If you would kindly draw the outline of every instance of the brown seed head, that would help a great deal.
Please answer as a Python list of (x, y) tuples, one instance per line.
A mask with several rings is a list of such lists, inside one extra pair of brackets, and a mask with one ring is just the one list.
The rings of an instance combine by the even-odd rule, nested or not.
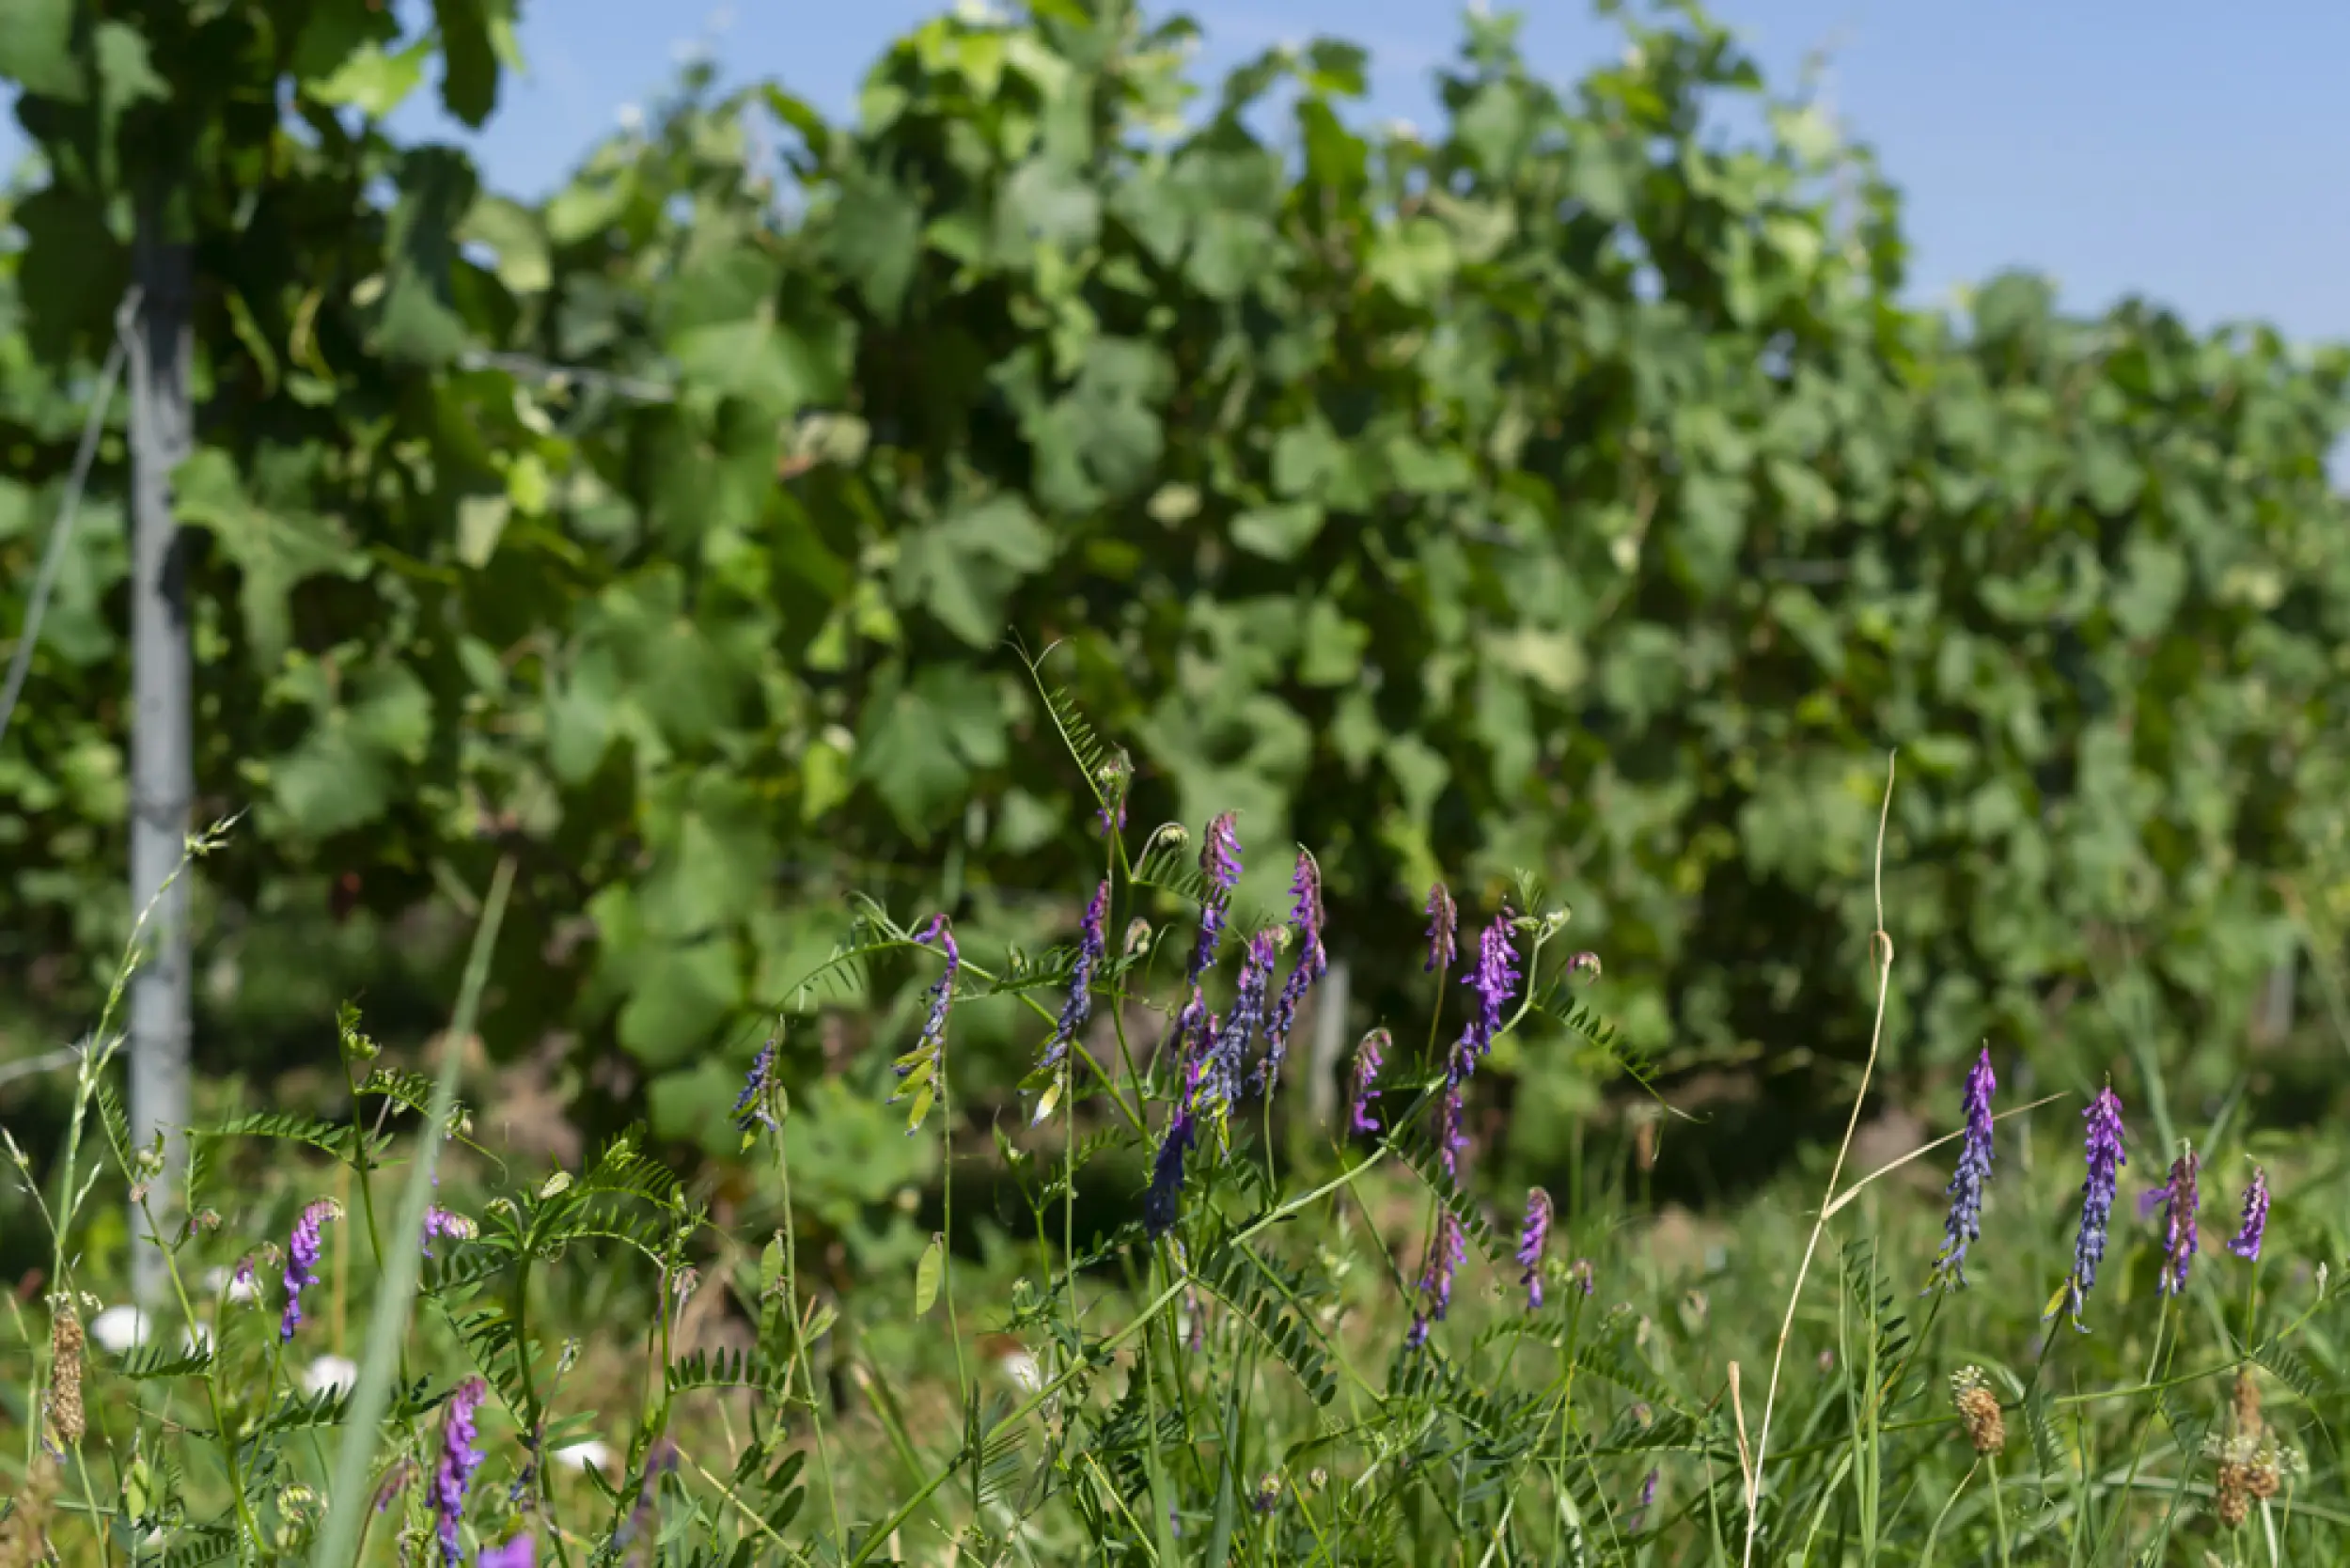
[(52, 1319), (52, 1362), (49, 1416), (64, 1446), (78, 1446), (86, 1433), (86, 1419), (83, 1396), (85, 1338), (82, 1325), (70, 1301), (58, 1299)]
[(2004, 1450), (2006, 1435), (2003, 1415), (1997, 1398), (1987, 1385), (1980, 1369), (1969, 1365), (1952, 1377), (1953, 1403), (1974, 1450), (1981, 1454), (1997, 1454)]
[(2257, 1439), (2263, 1432), (2260, 1393), (2248, 1367), (2240, 1369), (2233, 1385), (2232, 1403), (2235, 1434), (2240, 1436)]
[(2217, 1467), (2216, 1512), (2221, 1524), (2231, 1529), (2240, 1528), (2248, 1514), (2250, 1497), (2250, 1466), (2233, 1463), (2224, 1463)]

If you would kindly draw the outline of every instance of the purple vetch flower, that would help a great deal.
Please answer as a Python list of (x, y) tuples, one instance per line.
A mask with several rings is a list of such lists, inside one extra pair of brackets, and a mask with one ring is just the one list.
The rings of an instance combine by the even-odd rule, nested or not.
[(1144, 1215), (1147, 1232), (1154, 1239), (1166, 1235), (1173, 1227), (1178, 1215), (1186, 1155), (1196, 1138), (1196, 1124), (1188, 1104), (1179, 1105), (1167, 1128), (1155, 1158), (1152, 1176), (1144, 1200)]
[(779, 1037), (771, 1035), (759, 1051), (746, 1076), (744, 1087), (733, 1105), (736, 1129), (746, 1134), (756, 1125), (764, 1125), (773, 1131), (778, 1128), (767, 1106)]
[(1436, 1147), (1447, 1175), (1457, 1179), (1457, 1155), (1465, 1146), (1464, 1076), (1449, 1074), (1447, 1085), (1437, 1104)]
[(2138, 1218), (2141, 1221), (2149, 1220), (2161, 1209), (2168, 1195), (2169, 1189), (2167, 1184), (2148, 1189), (2141, 1193), (2136, 1204)]
[(1512, 995), (1519, 978), (1511, 933), (1512, 914), (1505, 905), (1496, 919), (1486, 927), (1480, 937), (1479, 962), (1469, 982), (1479, 997), (1479, 1011), (1463, 1042), (1472, 1044), (1476, 1058), (1480, 1061), (1490, 1051), (1493, 1040), (1501, 1028), (1503, 1009)]
[(1101, 882), (1083, 917), (1077, 960), (1073, 967), (1070, 985), (1052, 1038), (1039, 1066), (1048, 1068), (1058, 1063), (1090, 1017), (1092, 981), (1105, 956), (1104, 926), (1111, 890), (1109, 881)]
[(2239, 1233), (2228, 1243), (2229, 1249), (2240, 1258), (2256, 1262), (2260, 1256), (2270, 1207), (2270, 1194), (2264, 1168), (2256, 1166), (2245, 1197)]
[(1446, 885), (1439, 881), (1432, 885), (1424, 910), (1430, 920), (1427, 935), (1427, 957), (1423, 972), (1449, 974), (1455, 956), (1458, 917), (1457, 907)]
[(287, 1297), (281, 1319), (281, 1341), (291, 1341), (303, 1321), (301, 1293), (316, 1281), (316, 1267), (321, 1248), (321, 1226), (326, 1222), (342, 1218), (342, 1206), (333, 1199), (318, 1199), (304, 1208), (292, 1229), (289, 1243), (289, 1256), (283, 1278)]
[(926, 946), (936, 943), (943, 949), (945, 960), (940, 978), (929, 990), (929, 1010), (917, 1046), (926, 1045), (934, 1050), (942, 1047), (955, 981), (959, 975), (960, 954), (947, 915), (936, 914), (916, 940)]
[(1214, 818), (1206, 828), (1198, 863), (1211, 889), (1202, 902), (1199, 926), (1188, 975), (1195, 987), (1214, 963), (1229, 914), (1230, 898), (1242, 873), (1241, 845), (1238, 839), (1234, 813), (1225, 812)]
[(1449, 1206), (1439, 1205), (1435, 1231), (1431, 1237), (1419, 1284), (1422, 1300), (1407, 1338), (1407, 1344), (1415, 1350), (1425, 1344), (1433, 1323), (1443, 1321), (1448, 1315), (1456, 1272), (1465, 1258), (1465, 1241), (1460, 1223)]
[(1544, 1302), (1541, 1271), (1543, 1256), (1554, 1217), (1552, 1200), (1544, 1188), (1529, 1187), (1516, 1260), (1522, 1268), (1521, 1284), (1527, 1289), (1528, 1310), (1539, 1309)]
[(1384, 1064), (1384, 1054), (1392, 1043), (1390, 1031), (1378, 1027), (1366, 1034), (1358, 1043), (1355, 1056), (1353, 1071), (1352, 1130), (1360, 1133), (1375, 1133), (1382, 1130), (1381, 1124), (1370, 1115), (1377, 1091), (1377, 1079)]
[(380, 1483), (372, 1502), (372, 1512), (378, 1514), (384, 1513), (405, 1489), (413, 1475), (413, 1460), (403, 1457), (395, 1463)]
[(438, 1236), (462, 1241), (475, 1239), (478, 1234), (478, 1227), (471, 1218), (435, 1205), (429, 1205), (421, 1237), (421, 1249), (425, 1257), (431, 1258), (431, 1243)]
[[(929, 1006), (925, 1021), (914, 1048), (897, 1059), (892, 1068), (901, 1083), (927, 1066), (932, 1074), (922, 1082), (928, 1090), (944, 1072), (943, 1056), (947, 1025), (960, 966), (960, 954), (946, 914), (936, 914), (914, 940), (922, 946), (940, 945), (945, 960), (939, 979), (928, 990)], [(908, 1137), (920, 1128), (919, 1120), (909, 1123)], [(890, 1097), (893, 1103), (907, 1091), (902, 1088)], [(917, 1105), (927, 1110), (927, 1102), (917, 1099)]]
[(1272, 1010), (1266, 1027), (1267, 1050), (1259, 1072), (1259, 1080), (1269, 1094), (1277, 1083), (1301, 1002), (1313, 985), (1327, 973), (1328, 962), (1324, 938), (1324, 915), (1322, 882), (1318, 866), (1309, 854), (1300, 848), (1292, 885), (1293, 905), (1290, 924), (1300, 939), (1296, 962)]
[(1233, 813), (1225, 812), (1211, 821), (1201, 849), (1198, 864), (1209, 886), (1201, 902), (1198, 931), (1184, 979), (1188, 996), (1177, 1017), (1171, 1039), (1179, 1070), (1187, 1075), (1198, 1048), (1213, 1037), (1205, 996), (1204, 979), (1214, 961), (1229, 917), (1230, 896), (1241, 876), (1241, 851)]
[(472, 1376), (460, 1384), (451, 1395), (446, 1409), (442, 1452), (432, 1487), (432, 1503), (446, 1568), (459, 1568), (462, 1559), (458, 1529), (463, 1514), (466, 1490), (482, 1459), (478, 1445), (476, 1415), (488, 1388), (482, 1379)]
[(2062, 1294), (2076, 1326), (2106, 1247), (2111, 1209), (2116, 1195), (2120, 1168), (2126, 1163), (2122, 1104), (2107, 1083), (2084, 1112), (2086, 1176), (2083, 1188), (2083, 1208), (2076, 1241), (2075, 1266)]
[(477, 1561), (477, 1568), (535, 1568), (535, 1537), (525, 1530), (496, 1546), (483, 1548)]
[(1240, 1100), (1244, 1078), (1243, 1068), (1249, 1043), (1264, 1022), (1272, 975), (1279, 958), (1276, 933), (1268, 929), (1255, 933), (1248, 941), (1233, 1007), (1221, 1028), (1211, 1031), (1212, 1043), (1201, 1060), (1198, 1089), (1204, 1091), (1218, 1123)]
[(1993, 1159), (1993, 1121), (1990, 1102), (1998, 1085), (1986, 1044), (1966, 1080), (1964, 1097), (1966, 1126), (1959, 1160), (1947, 1190), (1950, 1200), (1945, 1227), (1945, 1246), (1934, 1267), (1932, 1284), (1963, 1289), (1966, 1284), (1964, 1264), (1968, 1245), (1979, 1236), (1983, 1190), (1991, 1174)]
[(2200, 1163), (2190, 1145), (2183, 1143), (2181, 1154), (2172, 1164), (2165, 1192), (2165, 1256), (2158, 1282), (2158, 1294), (2168, 1296), (2181, 1294), (2186, 1287), (2190, 1264), (2198, 1247), (2196, 1219), (2199, 1203), (2197, 1181)]
[(1510, 936), (1512, 915), (1506, 905), (1480, 935), (1479, 959), (1465, 982), (1477, 995), (1478, 1006), (1448, 1057), (1446, 1089), (1439, 1108), (1438, 1151), (1449, 1175), (1456, 1175), (1457, 1152), (1465, 1146), (1464, 1117), (1465, 1086), (1489, 1051), (1501, 1025), (1503, 1010), (1518, 980), (1516, 957)]
[(1637, 1532), (1647, 1511), (1653, 1506), (1658, 1486), (1660, 1472), (1658, 1468), (1653, 1466), (1646, 1475), (1627, 1528)]

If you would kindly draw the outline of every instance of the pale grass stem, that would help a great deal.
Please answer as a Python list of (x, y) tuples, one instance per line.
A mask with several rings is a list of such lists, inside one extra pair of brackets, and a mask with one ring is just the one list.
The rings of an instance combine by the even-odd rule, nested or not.
[[(1883, 857), (1896, 768), (1896, 756), (1888, 753), (1887, 782), (1882, 801), (1873, 861), (1873, 902), (1876, 921), (1871, 943), (1878, 972), (1875, 1013), (1869, 1047), (1844, 1135), (1830, 1171), (1821, 1210), (1811, 1229), (1777, 1341), (1760, 1430), (1755, 1438), (1753, 1460), (1746, 1474), (1747, 1516), (1741, 1568), (1750, 1568), (1759, 1525), (1759, 1497), (1777, 1387), (1804, 1285), (1833, 1205), (1844, 1164), (1850, 1153), (1873, 1069), (1881, 1048), (1893, 951), (1892, 942), (1884, 926)], [(1733, 1366), (1731, 1389), (1736, 1402), (1736, 1373)], [(1744, 1420), (1739, 1417), (1740, 1439), (1744, 1449)]]

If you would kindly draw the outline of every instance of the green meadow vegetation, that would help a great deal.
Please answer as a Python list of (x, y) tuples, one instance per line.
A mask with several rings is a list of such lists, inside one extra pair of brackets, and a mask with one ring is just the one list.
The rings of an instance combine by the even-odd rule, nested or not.
[[(2343, 1060), (2350, 882), (2350, 509), (2329, 484), (2350, 354), (2130, 303), (2081, 319), (2029, 274), (1989, 279), (1953, 311), (1912, 302), (1894, 177), (1693, 3), (1620, 13), (1622, 55), (1571, 84), (1543, 80), (1503, 20), (1471, 15), (1434, 127), (1366, 125), (1362, 53), (1319, 39), (1198, 84), (1192, 24), (1107, 0), (958, 9), (893, 44), (837, 124), (776, 80), (722, 92), (706, 64), (541, 200), (491, 190), (461, 145), (396, 140), (385, 117), (419, 92), (478, 128), (517, 65), (511, 0), (37, 0), (0, 8), (0, 68), (39, 153), (0, 199), (0, 627), (24, 684), (1, 729), (0, 1564), (707, 1564), (2325, 1563), (2350, 1560)], [(124, 987), (164, 907), (127, 900), (131, 423), (108, 391), (142, 225), (193, 247), (196, 445), (176, 477), (196, 672), (187, 861), (199, 1079), (185, 1144), (141, 1141), (126, 1105)]]

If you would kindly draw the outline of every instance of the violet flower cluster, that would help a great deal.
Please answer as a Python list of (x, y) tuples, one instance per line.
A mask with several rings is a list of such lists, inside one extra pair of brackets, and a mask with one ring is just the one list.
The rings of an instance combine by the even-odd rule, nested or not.
[(1427, 934), (1427, 956), (1423, 972), (1449, 974), (1455, 956), (1458, 917), (1457, 907), (1445, 883), (1439, 881), (1432, 885), (1425, 908), (1430, 923)]
[(1449, 1207), (1440, 1205), (1435, 1231), (1430, 1241), (1419, 1284), (1422, 1300), (1407, 1337), (1407, 1344), (1416, 1350), (1426, 1343), (1433, 1323), (1443, 1321), (1448, 1314), (1457, 1270), (1465, 1260), (1465, 1240), (1460, 1222)]
[(1240, 1102), (1247, 1047), (1266, 1021), (1268, 996), (1273, 972), (1278, 962), (1277, 937), (1272, 930), (1253, 933), (1247, 944), (1233, 1006), (1221, 1027), (1210, 1029), (1210, 1045), (1201, 1059), (1196, 1088), (1204, 1096), (1220, 1130), (1230, 1111)]
[(935, 942), (943, 948), (945, 961), (939, 980), (929, 989), (929, 1010), (916, 1049), (926, 1046), (934, 1051), (943, 1049), (946, 1027), (960, 966), (960, 953), (947, 917), (944, 913), (934, 916), (917, 940), (926, 946)]
[(1199, 866), (1208, 887), (1201, 902), (1199, 926), (1185, 978), (1187, 996), (1172, 1032), (1177, 1060), (1188, 1069), (1198, 1043), (1211, 1035), (1204, 986), (1205, 977), (1214, 962), (1229, 917), (1230, 898), (1242, 875), (1241, 849), (1233, 813), (1224, 812), (1211, 821), (1200, 852)]
[(1272, 1009), (1265, 1027), (1267, 1050), (1258, 1068), (1257, 1081), (1269, 1095), (1276, 1087), (1301, 1003), (1311, 989), (1328, 971), (1328, 960), (1324, 939), (1324, 914), (1322, 883), (1318, 866), (1309, 854), (1300, 848), (1291, 886), (1293, 900), (1291, 927), (1299, 939), (1295, 964)]
[(1964, 1265), (1968, 1246), (1979, 1237), (1984, 1188), (1991, 1175), (1994, 1148), (1991, 1100), (1998, 1085), (1986, 1045), (1967, 1077), (1964, 1098), (1966, 1125), (1959, 1160), (1948, 1189), (1950, 1207), (1945, 1225), (1945, 1245), (1934, 1267), (1933, 1284), (1962, 1290), (1966, 1284)]
[(1105, 960), (1104, 927), (1111, 889), (1109, 881), (1101, 882), (1083, 917), (1078, 954), (1072, 971), (1070, 985), (1052, 1037), (1039, 1065), (1046, 1070), (1059, 1063), (1090, 1017), (1091, 988), (1100, 966)]
[(1358, 1133), (1375, 1133), (1382, 1130), (1382, 1124), (1371, 1117), (1371, 1112), (1377, 1094), (1378, 1076), (1384, 1065), (1385, 1053), (1392, 1045), (1392, 1037), (1386, 1027), (1375, 1027), (1361, 1039), (1355, 1053), (1352, 1076), (1352, 1130)]
[(2245, 1197), (2239, 1231), (2227, 1245), (2236, 1256), (2256, 1262), (2260, 1256), (2270, 1208), (2270, 1193), (2264, 1169), (2256, 1166)]
[(2158, 1280), (2158, 1294), (2173, 1296), (2185, 1291), (2190, 1265), (2198, 1247), (2196, 1219), (2199, 1204), (2197, 1180), (2200, 1163), (2191, 1146), (2183, 1146), (2181, 1154), (2172, 1164), (2165, 1189), (2165, 1242), (2164, 1260)]
[(290, 1341), (304, 1321), (301, 1303), (302, 1293), (317, 1280), (316, 1268), (322, 1247), (321, 1226), (326, 1222), (342, 1218), (342, 1206), (333, 1199), (319, 1199), (303, 1208), (290, 1233), (283, 1281), (286, 1296), (280, 1325), (281, 1341)]
[[(901, 1084), (927, 1066), (932, 1075), (923, 1080), (925, 1088), (941, 1073), (947, 1026), (960, 967), (960, 952), (946, 914), (935, 915), (914, 941), (924, 946), (938, 945), (943, 950), (945, 960), (939, 979), (928, 989), (928, 1012), (915, 1047), (894, 1062), (893, 1072)], [(911, 1121), (906, 1133), (911, 1137), (921, 1125), (920, 1120)], [(927, 1112), (928, 1100), (916, 1099), (916, 1108)], [(893, 1103), (907, 1091), (902, 1088), (891, 1097)]]
[(1517, 958), (1511, 937), (1513, 916), (1506, 904), (1480, 936), (1478, 963), (1465, 982), (1475, 993), (1478, 1005), (1449, 1057), (1445, 1092), (1438, 1107), (1438, 1150), (1448, 1176), (1457, 1176), (1457, 1154), (1466, 1142), (1463, 1123), (1465, 1084), (1491, 1050), (1494, 1038), (1500, 1031), (1503, 1011), (1518, 982)]
[(477, 1560), (477, 1568), (534, 1568), (536, 1544), (534, 1535), (525, 1531), (497, 1545), (484, 1547)]
[(1184, 1174), (1185, 1159), (1196, 1139), (1196, 1123), (1187, 1090), (1176, 1106), (1155, 1155), (1152, 1175), (1144, 1198), (1144, 1220), (1147, 1233), (1154, 1239), (1166, 1235), (1175, 1224)]
[(2083, 1208), (2076, 1238), (2075, 1266), (2060, 1295), (2077, 1327), (2088, 1292), (2093, 1287), (2105, 1250), (2121, 1167), (2126, 1163), (2123, 1105), (2108, 1083), (2084, 1111), (2086, 1176), (2083, 1188)]
[(486, 1383), (477, 1376), (462, 1382), (450, 1396), (446, 1411), (442, 1453), (432, 1486), (432, 1504), (446, 1568), (460, 1568), (462, 1556), (459, 1534), (468, 1487), (482, 1460), (476, 1421), (478, 1409), (487, 1392)]
[(754, 1126), (762, 1125), (773, 1131), (778, 1130), (768, 1105), (779, 1037), (771, 1034), (757, 1055), (732, 1109), (737, 1130), (748, 1136)]
[(1515, 1257), (1522, 1270), (1520, 1283), (1527, 1290), (1528, 1310), (1539, 1309), (1544, 1301), (1541, 1267), (1554, 1215), (1552, 1200), (1543, 1187), (1529, 1188), (1519, 1245)]
[(430, 1205), (427, 1211), (421, 1240), (421, 1249), (425, 1257), (431, 1258), (431, 1244), (436, 1237), (445, 1237), (455, 1240), (473, 1240), (478, 1235), (478, 1228), (472, 1219), (436, 1205)]

